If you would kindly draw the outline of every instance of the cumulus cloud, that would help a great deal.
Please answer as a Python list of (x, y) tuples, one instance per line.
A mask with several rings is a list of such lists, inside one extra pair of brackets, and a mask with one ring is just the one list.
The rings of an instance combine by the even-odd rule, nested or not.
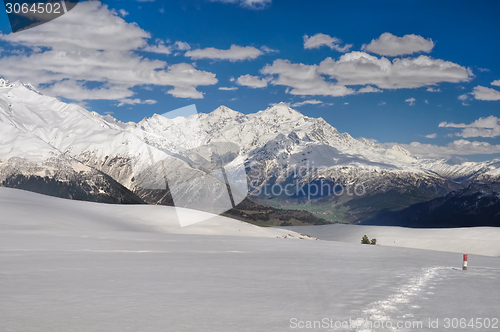
[(487, 101), (495, 101), (500, 100), (500, 91), (491, 88), (480, 86), (476, 86), (473, 91), (472, 94), (474, 95), (475, 99)]
[(410, 106), (413, 106), (415, 103), (416, 99), (414, 98), (409, 98), (404, 101), (408, 103), (409, 103)]
[(155, 45), (147, 45), (140, 50), (142, 51), (163, 54), (170, 54), (174, 51), (186, 51), (190, 49), (191, 49), (191, 47), (188, 43), (180, 41), (176, 41), (174, 44), (170, 45), (166, 45), (164, 41), (162, 40), (157, 40)]
[(360, 93), (364, 93), (377, 92), (381, 92), (383, 91), (379, 89), (369, 85), (359, 89), (357, 92)]
[(143, 51), (162, 54), (166, 54), (166, 55), (170, 54), (174, 51), (186, 51), (190, 49), (190, 45), (188, 43), (180, 41), (176, 41), (175, 43), (171, 45), (167, 45), (161, 40), (157, 40), (157, 44), (155, 45), (148, 45), (141, 49)]
[(445, 158), (457, 155), (466, 155), (489, 154), (493, 154), (500, 153), (500, 145), (492, 145), (486, 142), (472, 141), (473, 142), (463, 139), (456, 140), (444, 146), (429, 144), (425, 144), (418, 142), (413, 142), (410, 144), (396, 144), (407, 150), (414, 155), (425, 158)]
[[(70, 12), (47, 24), (13, 34), (0, 35), (0, 39), (18, 45), (31, 48), (30, 52), (18, 54), (10, 54), (0, 58), (0, 65), (4, 76), (31, 83), (47, 94), (78, 101), (92, 99), (125, 100), (133, 96), (132, 87), (143, 85), (173, 86), (169, 93), (177, 97), (190, 98), (203, 98), (203, 94), (196, 90), (197, 86), (217, 84), (216, 74), (196, 69), (192, 64), (182, 63), (169, 66), (163, 61), (149, 59), (136, 54), (151, 46), (150, 51), (168, 53), (163, 43), (152, 46), (148, 44), (149, 34), (134, 23), (127, 23), (114, 11), (97, 1), (90, 1), (81, 3)], [(88, 17), (93, 17), (90, 25)], [(86, 86), (90, 82), (93, 88)]]
[(217, 89), (221, 90), (226, 91), (233, 91), (238, 89), (238, 87), (220, 87)]
[(188, 43), (180, 41), (176, 41), (174, 44), (174, 48), (177, 50), (184, 51), (190, 50), (191, 46)]
[(239, 77), (236, 81), (237, 84), (253, 88), (262, 88), (267, 87), (268, 83), (266, 79), (262, 79), (256, 76), (254, 76), (247, 74), (248, 75), (243, 75)]
[(490, 116), (485, 118), (480, 118), (469, 124), (462, 123), (458, 124), (445, 122), (440, 123), (439, 127), (459, 128), (463, 128), (462, 132), (455, 134), (465, 138), (472, 137), (488, 137), (492, 138), (495, 137), (500, 136), (500, 119), (494, 116)]
[(428, 89), (427, 87), (427, 91), (430, 92), (440, 92), (442, 91), (438, 88), (429, 87)]
[(496, 80), (491, 83), (491, 84), (495, 86), (500, 86), (500, 80)]
[(167, 55), (172, 53), (172, 48), (171, 46), (167, 46), (163, 43), (165, 42), (160, 41), (157, 45), (149, 45), (145, 46), (142, 50), (148, 52), (161, 54), (165, 54)]
[(267, 53), (279, 53), (279, 51), (274, 49), (272, 49), (264, 45), (260, 48), (262, 52)]
[[(384, 57), (379, 58), (363, 52), (354, 51), (343, 55), (337, 60), (328, 57), (318, 65), (313, 65), (298, 63), (293, 63), (288, 60), (279, 59), (261, 69), (262, 74), (271, 76), (270, 84), (287, 86), (287, 92), (292, 94), (299, 95), (343, 96), (355, 93), (374, 92), (379, 92), (383, 89), (418, 88), (424, 86), (434, 86), (442, 82), (458, 83), (470, 80), (473, 74), (469, 69), (449, 61), (434, 59), (422, 55), (416, 58), (396, 58), (391, 61)], [(356, 91), (348, 86), (359, 85), (365, 86)], [(436, 92), (441, 90), (433, 87), (429, 87), (428, 91)]]
[(119, 106), (118, 107), (127, 105), (144, 104), (148, 104), (150, 105), (155, 104), (158, 102), (155, 100), (149, 99), (145, 100), (137, 99), (123, 99), (121, 100), (120, 100), (117, 106)]
[(338, 61), (328, 58), (321, 62), (319, 66), (319, 72), (337, 80), (341, 85), (363, 85), (372, 84), (382, 89), (415, 88), (431, 85), (435, 85), (441, 82), (449, 82), (454, 83), (468, 81), (472, 74), (468, 69), (452, 62), (438, 59), (434, 59), (422, 55), (414, 59), (406, 58), (397, 58), (391, 61), (384, 57), (380, 58), (370, 55), (364, 52), (353, 52), (342, 55)]
[(437, 137), (437, 134), (435, 133), (427, 135), (424, 137), (428, 138), (433, 139)]
[(414, 34), (406, 35), (399, 37), (387, 32), (384, 33), (377, 39), (372, 40), (368, 45), (363, 45), (362, 50), (381, 55), (395, 57), (393, 56), (406, 55), (421, 52), (429, 53), (434, 48), (434, 42), (430, 39), (426, 39), (420, 36)]
[(303, 37), (304, 41), (304, 49), (314, 49), (319, 48), (323, 46), (326, 46), (333, 50), (341, 52), (347, 52), (354, 45), (350, 44), (347, 44), (343, 46), (339, 45), (343, 42), (339, 39), (322, 33), (318, 33), (310, 37), (306, 35)]
[(317, 100), (305, 100), (301, 102), (297, 102), (290, 105), (293, 107), (300, 107), (304, 105), (312, 105), (321, 104), (324, 102)]
[(290, 88), (288, 92), (295, 95), (313, 95), (336, 96), (342, 96), (355, 93), (354, 90), (332, 82), (328, 82), (322, 77), (318, 71), (318, 66), (316, 65), (295, 64), (287, 60), (278, 59), (273, 62), (273, 64), (265, 66), (261, 71), (264, 75), (273, 75), (274, 78), (271, 80), (271, 84), (276, 85), (282, 85)]
[(203, 49), (197, 49), (186, 52), (184, 56), (190, 57), (194, 59), (203, 59), (226, 60), (233, 61), (249, 60), (254, 59), (258, 57), (264, 53), (255, 47), (249, 46), (242, 47), (242, 46), (233, 45), (228, 49), (226, 50), (210, 47)]
[(467, 106), (468, 106), (470, 105), (466, 102), (472, 98), (470, 94), (462, 94), (464, 95), (460, 95), (458, 98), (462, 103), (462, 105)]
[(237, 4), (245, 8), (253, 9), (260, 10), (258, 9), (263, 9), (270, 5), (272, 2), (272, 0), (210, 0), (213, 2), (217, 2), (233, 4)]

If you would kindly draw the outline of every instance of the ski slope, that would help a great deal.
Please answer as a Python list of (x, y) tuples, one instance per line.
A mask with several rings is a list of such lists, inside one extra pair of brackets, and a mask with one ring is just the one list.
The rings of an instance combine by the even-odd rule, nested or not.
[[(215, 332), (256, 331), (395, 331), (389, 328), (374, 328), (372, 324), (414, 324), (422, 321), (422, 328), (399, 328), (398, 331), (433, 331), (454, 330), (445, 328), (446, 318), (499, 318), (500, 259), (494, 257), (469, 255), (469, 271), (461, 271), (461, 254), (402, 248), (364, 245), (329, 241), (303, 240), (277, 237), (292, 231), (280, 229), (263, 229), (220, 217), (180, 229), (167, 207), (110, 205), (64, 200), (0, 187), (0, 331), (211, 331)], [(339, 323), (358, 318), (360, 326), (342, 328)], [(330, 322), (327, 327), (304, 328), (316, 322)], [(440, 324), (438, 329), (429, 327), (429, 319)], [(465, 330), (487, 331), (480, 328), (470, 328)]]

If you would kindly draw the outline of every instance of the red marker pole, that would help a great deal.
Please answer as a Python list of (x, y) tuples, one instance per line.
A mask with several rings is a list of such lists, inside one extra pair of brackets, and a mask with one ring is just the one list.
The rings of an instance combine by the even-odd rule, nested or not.
[(463, 270), (467, 270), (467, 254), (464, 254), (463, 257), (463, 267), (462, 265)]

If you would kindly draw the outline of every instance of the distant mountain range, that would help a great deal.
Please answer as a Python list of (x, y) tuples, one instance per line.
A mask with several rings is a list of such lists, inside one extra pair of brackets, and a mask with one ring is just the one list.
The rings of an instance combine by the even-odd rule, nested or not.
[[(316, 223), (333, 222), (359, 222), (371, 220), (382, 213), (403, 209), (413, 204), (425, 202), (460, 190), (475, 182), (492, 183), (500, 179), (500, 159), (477, 163), (454, 159), (448, 160), (420, 159), (396, 145), (389, 148), (366, 139), (356, 139), (345, 133), (340, 133), (323, 119), (307, 117), (282, 103), (253, 114), (245, 115), (222, 106), (207, 115), (202, 113), (186, 118), (169, 119), (158, 114), (137, 123), (123, 123), (108, 115), (104, 116), (41, 94), (28, 84), (0, 79), (0, 181), (1, 185), (36, 191), (39, 187), (50, 188), (44, 192), (62, 197), (116, 203), (172, 204), (168, 186), (156, 187), (147, 184), (153, 180), (165, 184), (159, 162), (167, 155), (181, 154), (183, 149), (193, 149), (192, 143), (178, 130), (180, 122), (189, 127), (194, 122), (201, 123), (205, 143), (225, 141), (238, 144), (243, 160), (251, 197), (255, 203), (244, 203), (247, 210), (241, 209), (234, 213), (253, 221), (257, 212), (264, 224), (301, 224), (300, 218), (310, 220), (315, 218), (290, 216), (266, 219), (272, 211), (277, 217), (276, 208), (310, 211), (317, 218)], [(181, 157), (171, 165), (179, 178), (192, 178), (204, 171)], [(193, 193), (193, 183), (186, 183), (186, 192)], [(230, 167), (226, 170), (230, 175), (242, 170)], [(195, 202), (202, 196), (187, 197)], [(268, 205), (267, 209), (260, 209), (263, 204)]]

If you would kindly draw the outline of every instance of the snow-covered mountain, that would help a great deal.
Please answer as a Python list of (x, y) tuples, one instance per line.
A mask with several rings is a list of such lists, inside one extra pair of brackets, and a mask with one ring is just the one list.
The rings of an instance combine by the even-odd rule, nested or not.
[[(340, 188), (362, 186), (362, 196), (384, 193), (393, 190), (404, 192), (415, 189), (434, 194), (444, 194), (460, 187), (459, 181), (465, 182), (474, 180), (489, 181), (496, 180), (500, 175), (500, 160), (478, 163), (467, 162), (454, 164), (445, 160), (421, 160), (399, 146), (388, 148), (366, 139), (356, 139), (345, 133), (340, 133), (323, 119), (309, 118), (281, 103), (259, 112), (246, 115), (222, 106), (210, 113), (172, 119), (157, 115), (144, 119), (138, 123), (123, 123), (110, 116), (104, 116), (41, 94), (30, 85), (19, 82), (11, 83), (0, 78), (0, 181), (19, 174), (55, 177), (65, 181), (77, 174), (101, 174), (109, 176), (149, 203), (169, 204), (168, 189), (165, 184), (165, 160), (168, 160), (167, 168), (179, 178), (196, 179), (208, 171), (193, 164), (199, 153), (195, 148), (201, 144), (214, 144), (218, 142), (228, 142), (239, 147), (239, 156), (244, 160), (250, 192), (261, 193), (266, 185), (296, 183), (304, 184), (325, 181)], [(236, 166), (228, 166), (229, 175), (243, 171)], [(182, 188), (196, 185), (196, 181), (177, 184)], [(195, 201), (201, 200), (206, 193), (188, 198)], [(201, 130), (195, 129), (201, 123)]]
[(17, 100), (25, 96), (29, 106), (33, 106), (35, 111), (39, 102), (42, 109), (53, 106), (54, 99), (42, 96), (29, 85), (13, 84), (0, 79), (0, 182), (4, 185), (35, 191), (39, 191), (44, 186), (44, 191), (56, 196), (69, 198), (112, 203), (144, 203), (141, 199), (104, 172), (84, 164), (58, 148), (47, 139), (47, 134), (51, 131), (50, 124), (54, 119), (46, 118), (44, 114), (33, 113), (29, 114), (24, 113), (27, 109), (20, 106)]

